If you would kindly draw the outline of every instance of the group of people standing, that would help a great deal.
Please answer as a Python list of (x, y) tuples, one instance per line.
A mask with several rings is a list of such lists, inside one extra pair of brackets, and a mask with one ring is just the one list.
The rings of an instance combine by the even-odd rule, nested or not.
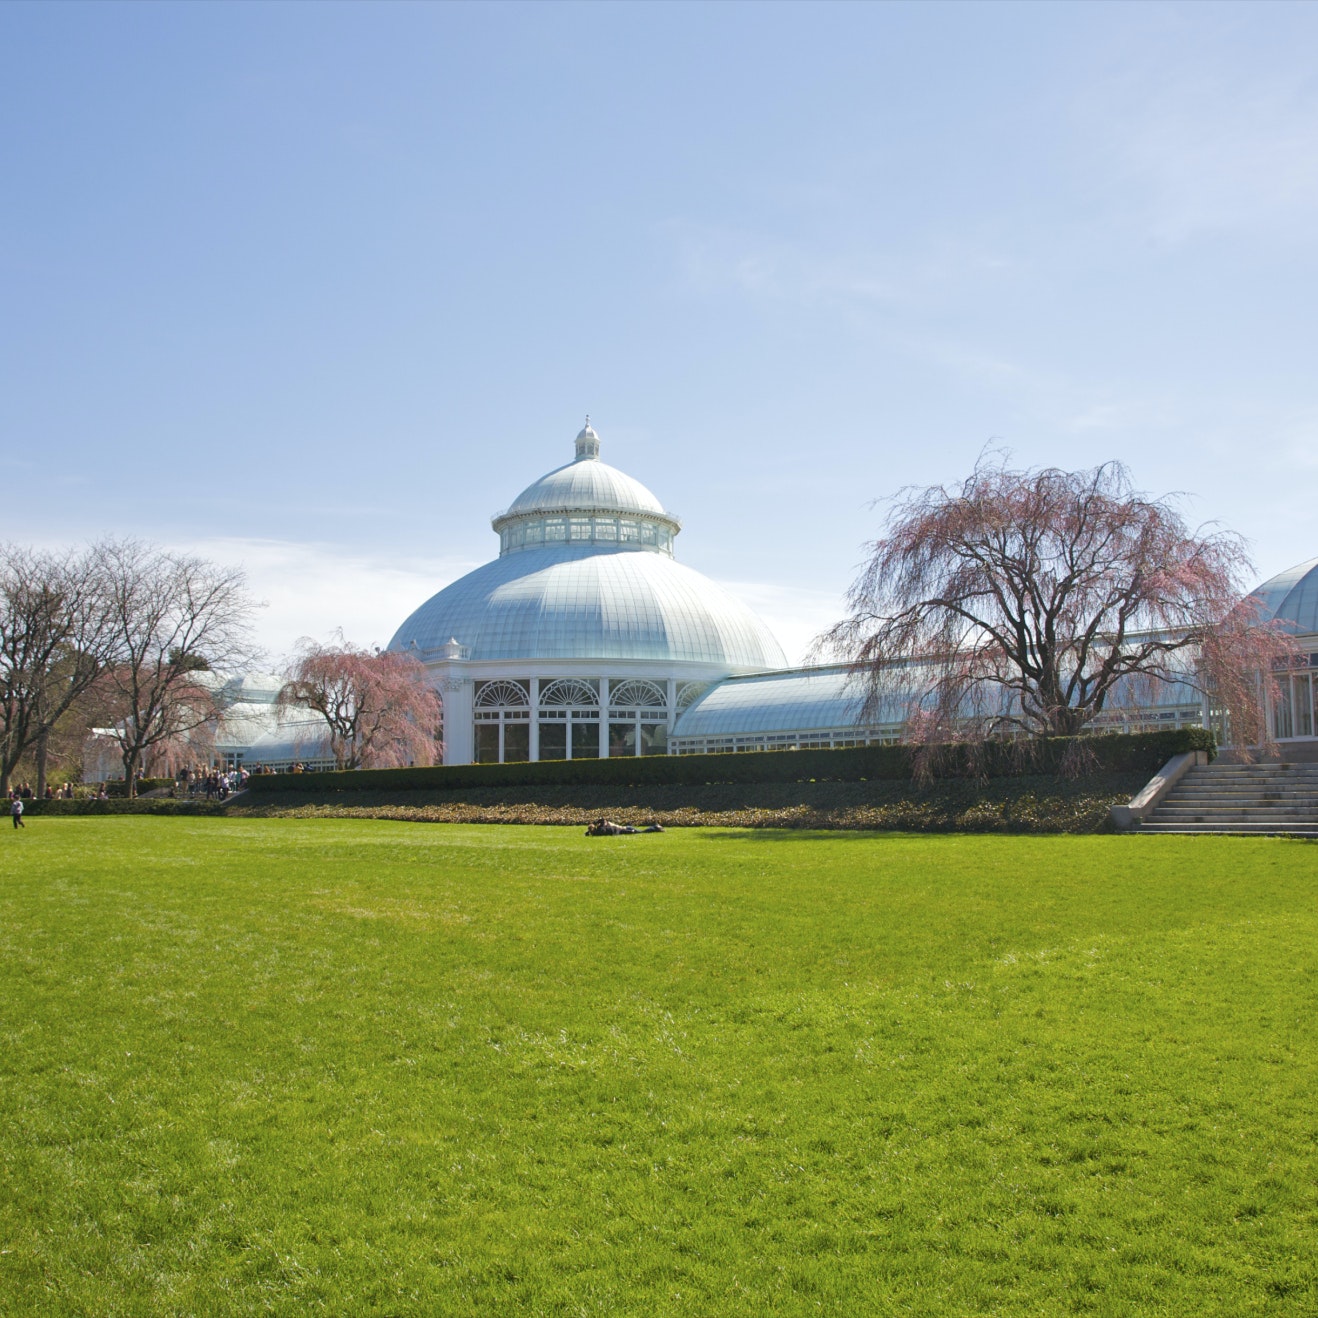
[(188, 795), (204, 795), (206, 800), (225, 800), (231, 793), (245, 788), (250, 776), (247, 770), (240, 767), (230, 772), (214, 769), (205, 770), (184, 768), (179, 771), (177, 781), (182, 793)]
[[(45, 787), (44, 796), (45, 800), (60, 799), (73, 799), (74, 793), (73, 785), (70, 781), (56, 788), (49, 784)], [(26, 801), (36, 799), (36, 794), (30, 784), (25, 782), (19, 786), (9, 790), (8, 797), (11, 802), (16, 798)]]

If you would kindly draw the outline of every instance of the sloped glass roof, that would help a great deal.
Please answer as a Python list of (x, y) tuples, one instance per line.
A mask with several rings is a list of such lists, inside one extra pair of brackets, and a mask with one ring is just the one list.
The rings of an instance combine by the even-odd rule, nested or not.
[[(861, 684), (846, 667), (823, 667), (777, 672), (725, 680), (711, 689), (679, 716), (673, 732), (675, 737), (702, 737), (798, 730), (845, 728), (857, 725), (864, 694)], [(891, 719), (881, 716), (876, 722), (899, 722), (904, 713), (895, 704)]]
[[(722, 737), (742, 735), (858, 728), (865, 693), (862, 678), (841, 665), (728, 678), (716, 685), (677, 718), (673, 737)], [(1191, 680), (1139, 683), (1123, 678), (1117, 685), (1105, 714), (1116, 715), (1125, 709), (1181, 707), (1198, 703), (1199, 695)], [(866, 728), (900, 725), (907, 716), (912, 697), (921, 685), (920, 669), (912, 669), (910, 693), (894, 692), (884, 699), (877, 713), (863, 721)]]
[(1318, 634), (1318, 557), (1290, 568), (1268, 580), (1251, 592), (1250, 598), (1259, 601), (1261, 608), (1260, 621), (1277, 620), (1296, 634)]

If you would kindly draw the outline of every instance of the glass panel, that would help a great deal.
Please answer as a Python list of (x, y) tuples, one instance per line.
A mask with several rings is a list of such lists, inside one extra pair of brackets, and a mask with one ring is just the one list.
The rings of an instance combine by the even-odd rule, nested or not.
[(504, 762), (520, 762), (529, 760), (529, 723), (504, 723)]
[(499, 728), (497, 723), (482, 722), (477, 724), (475, 729), (476, 737), (476, 762), (481, 763), (497, 763), (499, 758)]
[(539, 756), (541, 760), (566, 760), (566, 750), (567, 724), (560, 722), (541, 722), (539, 734)]
[(543, 542), (544, 536), (544, 525), (538, 521), (527, 525), (525, 532), (525, 539), (527, 544), (539, 543)]
[(570, 522), (570, 538), (574, 541), (591, 540), (592, 528), (590, 519), (580, 518), (572, 518)]
[(1278, 699), (1274, 714), (1274, 722), (1275, 734), (1277, 738), (1290, 738), (1293, 734), (1290, 682), (1284, 677), (1279, 683)]
[(636, 747), (637, 742), (636, 727), (635, 722), (612, 722), (610, 726), (610, 744), (609, 753), (610, 757), (634, 756), (637, 752)]
[(572, 759), (599, 758), (599, 721), (579, 722), (574, 720), (572, 724)]
[(640, 534), (640, 529), (637, 523), (623, 519), (619, 524), (619, 538), (621, 542), (632, 543), (638, 541)]
[(607, 519), (597, 519), (595, 523), (595, 538), (600, 541), (616, 541), (618, 537), (618, 530), (617, 523)]
[(544, 537), (546, 542), (561, 541), (566, 540), (567, 528), (562, 519), (547, 519), (544, 523)]
[(641, 729), (641, 755), (667, 754), (667, 729), (666, 724), (642, 724)]
[(1311, 696), (1311, 680), (1308, 673), (1296, 675), (1293, 679), (1294, 689), (1295, 736), (1308, 737), (1313, 736), (1313, 714)]

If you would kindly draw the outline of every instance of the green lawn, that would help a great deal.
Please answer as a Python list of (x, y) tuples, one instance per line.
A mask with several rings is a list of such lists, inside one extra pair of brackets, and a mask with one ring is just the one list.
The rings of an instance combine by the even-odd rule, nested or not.
[(0, 850), (0, 1312), (18, 1314), (1300, 1314), (1318, 1313), (1318, 848), (1266, 839), (847, 835), (699, 830), (591, 841), (575, 830), (308, 820), (125, 817), (32, 820)]

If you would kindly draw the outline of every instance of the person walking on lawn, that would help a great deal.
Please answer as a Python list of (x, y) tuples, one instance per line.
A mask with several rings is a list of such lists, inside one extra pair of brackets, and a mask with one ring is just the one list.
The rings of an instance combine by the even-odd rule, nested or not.
[(21, 796), (15, 796), (11, 803), (11, 815), (14, 829), (25, 828), (25, 824), (23, 820), (23, 814), (24, 808)]

